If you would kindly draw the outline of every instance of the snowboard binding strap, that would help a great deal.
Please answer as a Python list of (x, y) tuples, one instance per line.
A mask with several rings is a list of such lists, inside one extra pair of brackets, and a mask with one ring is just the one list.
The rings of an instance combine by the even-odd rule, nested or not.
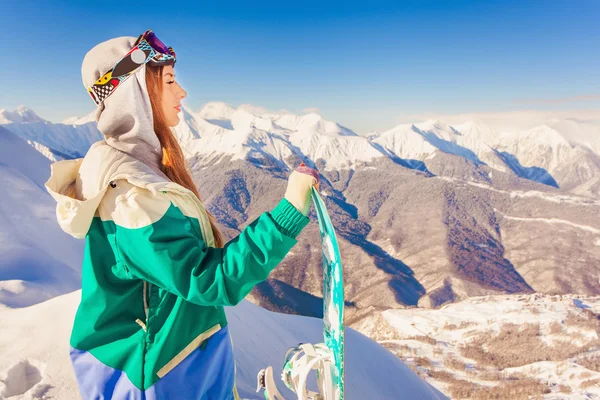
[[(285, 361), (281, 378), (285, 385), (297, 395), (298, 400), (332, 400), (337, 399), (339, 395), (334, 387), (332, 379), (332, 372), (335, 373), (335, 364), (331, 350), (325, 344), (321, 343), (316, 345), (308, 344), (300, 344), (299, 346), (288, 349), (286, 354)], [(265, 399), (270, 400), (284, 400), (277, 389), (273, 379), (272, 366), (259, 371), (257, 393), (261, 388), (265, 389)], [(308, 390), (306, 386), (309, 373), (312, 369), (316, 370), (318, 392)]]

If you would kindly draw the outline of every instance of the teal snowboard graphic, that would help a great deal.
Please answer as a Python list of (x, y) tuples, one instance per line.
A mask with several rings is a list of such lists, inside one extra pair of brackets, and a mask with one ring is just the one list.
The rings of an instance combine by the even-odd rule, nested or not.
[[(287, 387), (298, 395), (298, 399), (344, 400), (344, 324), (343, 320), (344, 308), (344, 291), (341, 259), (337, 240), (334, 229), (324, 203), (317, 190), (313, 185), (311, 195), (317, 216), (322, 250), (323, 282), (323, 304), (324, 342), (316, 344), (301, 343), (297, 346), (289, 348), (286, 354), (281, 378)], [(264, 395), (266, 400), (284, 400), (274, 381), (273, 368), (270, 366), (259, 371), (257, 378), (257, 392), (264, 388)], [(316, 369), (317, 379), (320, 394), (307, 389), (306, 382), (308, 375), (312, 369)], [(311, 174), (314, 178), (317, 172), (303, 165), (297, 171)]]
[(324, 336), (324, 343), (333, 353), (335, 362), (332, 366), (331, 376), (335, 387), (338, 392), (333, 398), (343, 400), (344, 396), (344, 324), (343, 320), (344, 304), (344, 290), (341, 259), (337, 240), (334, 229), (324, 203), (314, 185), (312, 191), (312, 199), (317, 214), (322, 247), (323, 278)]

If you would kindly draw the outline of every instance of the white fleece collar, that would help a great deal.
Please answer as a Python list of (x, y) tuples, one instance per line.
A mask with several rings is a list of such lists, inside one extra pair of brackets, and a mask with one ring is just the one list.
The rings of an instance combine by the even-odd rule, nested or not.
[(65, 232), (76, 238), (84, 238), (88, 231), (102, 199), (111, 182), (120, 179), (126, 179), (131, 183), (139, 187), (145, 188), (154, 193), (167, 189), (183, 194), (192, 193), (187, 189), (158, 175), (144, 163), (110, 146), (104, 141), (98, 141), (91, 146), (85, 157), (71, 160), (63, 160), (51, 164), (51, 174), (45, 185), (46, 189), (57, 202), (56, 212), (58, 223)]

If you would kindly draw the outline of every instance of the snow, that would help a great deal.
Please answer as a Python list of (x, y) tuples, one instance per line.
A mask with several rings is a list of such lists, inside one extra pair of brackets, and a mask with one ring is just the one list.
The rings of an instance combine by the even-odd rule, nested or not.
[(575, 146), (579, 145), (587, 147), (596, 153), (600, 153), (600, 135), (598, 134), (600, 130), (600, 123), (596, 123), (572, 119), (565, 119), (553, 118), (547, 122), (547, 125), (559, 133), (571, 144)]
[(461, 124), (456, 124), (452, 125), (456, 131), (460, 133), (460, 135), (465, 137), (469, 137), (478, 141), (488, 144), (494, 143), (497, 133), (491, 128), (486, 125), (475, 120), (469, 120)]
[(572, 227), (596, 234), (600, 235), (600, 229), (585, 225), (578, 224), (565, 220), (554, 218), (542, 218), (520, 217), (510, 216), (502, 213), (496, 209), (494, 210), (501, 215), (506, 219), (518, 221), (533, 222), (543, 222), (551, 224), (561, 224), (568, 225)]
[[(49, 161), (23, 140), (0, 126), (0, 179), (11, 188), (0, 203), (0, 327), (0, 398), (23, 399), (57, 399), (66, 400), (80, 398), (69, 358), (69, 339), (75, 313), (80, 300), (80, 269), (85, 242), (71, 237), (60, 230), (55, 218), (55, 202), (42, 187), (49, 174)], [(242, 397), (248, 399), (263, 399), (262, 394), (256, 394), (256, 376), (259, 370), (269, 365), (273, 366), (278, 376), (287, 349), (302, 342), (319, 343), (323, 341), (323, 321), (319, 319), (274, 313), (244, 301), (240, 305), (226, 309), (237, 365), (237, 386)], [(376, 342), (352, 329), (346, 328), (346, 391), (348, 399), (383, 398), (401, 398), (438, 399), (445, 398), (441, 393), (426, 383), (394, 355)], [(295, 398), (282, 382), (277, 381), (280, 391), (289, 399)]]
[(428, 120), (422, 123), (412, 124), (403, 124), (374, 137), (373, 141), (381, 146), (391, 154), (403, 159), (423, 161), (429, 159), (438, 150), (448, 153), (458, 155), (474, 161), (478, 161), (478, 154), (490, 151), (486, 141), (482, 140), (483, 133), (488, 131), (480, 126), (475, 129), (475, 125), (471, 124), (463, 125), (461, 129), (467, 129), (463, 135), (458, 129), (437, 120)]
[(380, 145), (392, 155), (405, 159), (423, 160), (429, 155), (435, 152), (436, 148), (421, 135), (414, 130), (413, 125), (400, 125), (383, 133), (372, 141)]
[(532, 190), (526, 191), (513, 190), (511, 191), (493, 188), (493, 186), (482, 183), (470, 181), (463, 181), (453, 178), (440, 176), (435, 179), (440, 179), (458, 184), (468, 185), (508, 195), (512, 198), (524, 198), (533, 197), (559, 204), (563, 203), (567, 203), (579, 205), (587, 205), (596, 206), (600, 205), (600, 200), (596, 200), (581, 196), (556, 194)]
[(572, 157), (573, 147), (560, 133), (546, 125), (542, 125), (533, 128), (527, 131), (522, 131), (511, 133), (506, 133), (500, 137), (498, 142), (494, 146), (500, 151), (505, 151), (515, 156), (519, 161), (521, 165), (526, 167), (537, 166), (545, 169), (550, 172), (557, 168), (562, 162)]
[[(21, 394), (14, 399), (41, 398), (41, 392), (49, 399), (78, 399), (78, 388), (70, 365), (68, 345), (72, 322), (80, 299), (80, 291), (76, 291), (31, 307), (20, 309), (0, 309), (0, 395)], [(278, 377), (286, 350), (302, 342), (318, 343), (323, 341), (321, 319), (273, 313), (243, 300), (239, 306), (226, 308), (237, 363), (237, 384), (241, 397), (251, 399), (263, 399), (262, 394), (256, 394), (256, 375), (259, 370), (269, 365), (273, 366)], [(346, 328), (346, 391), (348, 399), (383, 398), (398, 398), (441, 399), (445, 397), (424, 382), (395, 356), (372, 340), (351, 329)], [(287, 399), (293, 399), (293, 394), (278, 380), (278, 388)]]
[(71, 124), (67, 125), (61, 123), (56, 124), (43, 120), (28, 108), (21, 106), (14, 111), (0, 110), (0, 125), (7, 129), (26, 141), (28, 141), (39, 149), (44, 149), (43, 154), (47, 155), (50, 160), (81, 157), (85, 154), (93, 142), (104, 139), (102, 135), (97, 129), (95, 121), (85, 122), (91, 115), (78, 119), (70, 119)]
[(198, 114), (184, 107), (183, 112), (184, 119), (175, 129), (177, 136), (185, 145), (186, 155), (199, 155), (202, 163), (216, 163), (225, 156), (231, 156), (232, 160), (245, 159), (250, 155), (255, 158), (269, 157), (278, 161), (282, 166), (291, 168), (296, 166), (288, 165), (287, 158), (295, 155), (301, 158), (306, 158), (316, 161), (322, 158), (325, 162), (324, 170), (349, 169), (361, 163), (365, 163), (384, 155), (366, 139), (343, 127), (334, 122), (326, 120), (316, 113), (309, 113), (303, 116), (299, 116), (288, 113), (283, 114), (268, 112), (263, 109), (247, 105), (243, 105), (235, 109), (222, 102), (213, 102), (205, 105)]
[[(600, 152), (600, 119), (559, 118), (560, 113), (544, 117), (532, 116), (532, 123), (499, 124), (497, 119), (483, 118), (474, 114), (457, 117), (450, 116), (399, 125), (382, 133), (374, 132), (364, 135), (359, 135), (313, 111), (303, 115), (296, 115), (284, 110), (275, 112), (246, 103), (235, 108), (224, 102), (208, 102), (197, 113), (184, 106), (181, 115), (181, 123), (174, 129), (188, 157), (198, 155), (202, 163), (215, 163), (229, 155), (233, 160), (249, 158), (272, 158), (284, 167), (293, 168), (286, 159), (291, 156), (317, 161), (322, 158), (324, 171), (354, 169), (382, 157), (400, 158), (408, 162), (424, 161), (438, 150), (466, 158), (477, 163), (484, 162), (491, 168), (504, 172), (512, 172), (523, 178), (553, 186), (563, 185), (553, 179), (555, 171), (565, 165), (587, 159), (578, 169), (581, 176), (592, 173)], [(53, 124), (38, 117), (30, 110), (23, 106), (15, 111), (0, 110), (0, 122), (22, 138), (28, 141), (51, 160), (82, 156), (91, 143), (102, 138), (95, 125), (94, 111), (81, 118), (74, 117), (65, 119), (62, 124)]]
[(553, 110), (544, 111), (536, 110), (525, 110), (502, 112), (486, 112), (449, 115), (433, 114), (407, 116), (403, 120), (417, 121), (428, 119), (435, 119), (443, 121), (453, 126), (463, 133), (459, 126), (467, 121), (471, 121), (480, 126), (488, 127), (498, 134), (521, 132), (527, 131), (538, 126), (546, 125), (560, 133), (568, 142), (574, 145), (590, 146), (596, 153), (600, 151), (600, 109), (574, 109), (565, 111)]
[(205, 104), (202, 109), (198, 112), (198, 116), (204, 119), (209, 120), (213, 119), (222, 120), (227, 120), (231, 119), (231, 117), (235, 110), (227, 104), (223, 102), (210, 102)]
[[(389, 310), (382, 314), (391, 325), (407, 336), (421, 334), (434, 335), (441, 340), (448, 340), (462, 336), (463, 332), (459, 329), (454, 331), (442, 329), (445, 324), (461, 325), (461, 323), (476, 322), (478, 331), (488, 327), (498, 330), (502, 324), (507, 322), (520, 323), (532, 322), (549, 323), (557, 319), (564, 319), (568, 311), (578, 307), (573, 303), (573, 299), (580, 299), (598, 313), (600, 309), (600, 297), (559, 295), (554, 300), (550, 295), (531, 294), (529, 295), (495, 295), (472, 297), (463, 301), (446, 305), (436, 309)], [(532, 311), (536, 307), (544, 311), (537, 314)]]
[(438, 119), (429, 119), (423, 122), (411, 124), (401, 124), (382, 133), (373, 132), (365, 136), (375, 144), (385, 154), (407, 160), (426, 160), (437, 150), (463, 157), (475, 162), (484, 162), (491, 168), (504, 172), (511, 171), (523, 178), (553, 186), (558, 186), (552, 175), (566, 165), (580, 163), (582, 158), (593, 159), (577, 169), (592, 169), (600, 164), (600, 122), (590, 122), (547, 118), (543, 123), (526, 129), (497, 130), (475, 119), (460, 121), (450, 125)]
[(94, 110), (87, 115), (83, 117), (71, 117), (64, 120), (61, 123), (65, 125), (83, 125), (91, 122), (95, 122), (95, 116), (96, 110)]
[[(365, 139), (359, 136), (339, 135), (337, 133), (327, 132), (325, 127), (324, 131), (301, 130), (299, 134), (291, 135), (290, 141), (293, 146), (297, 146), (300, 150), (312, 160), (316, 161), (322, 158), (326, 163), (324, 170), (349, 169), (344, 167), (349, 164), (352, 169), (356, 163), (363, 162), (369, 162), (384, 155)], [(323, 127), (320, 123), (318, 127)]]
[[(388, 310), (371, 316), (361, 322), (357, 329), (384, 344), (400, 346), (401, 357), (413, 364), (417, 357), (427, 357), (435, 369), (450, 372), (454, 377), (485, 386), (497, 384), (501, 382), (479, 378), (476, 371), (495, 371), (503, 378), (519, 372), (526, 377), (541, 380), (552, 388), (553, 393), (544, 395), (544, 399), (565, 399), (565, 395), (558, 392), (560, 384), (568, 386), (573, 390), (567, 397), (571, 399), (600, 398), (600, 387), (581, 388), (581, 382), (600, 379), (600, 372), (588, 369), (575, 362), (581, 357), (600, 354), (596, 347), (586, 353), (581, 353), (568, 359), (557, 361), (544, 361), (498, 370), (480, 366), (475, 361), (461, 356), (460, 347), (479, 335), (487, 332), (498, 333), (504, 324), (516, 324), (521, 327), (527, 324), (540, 324), (540, 340), (551, 346), (560, 346), (564, 343), (582, 345), (595, 342), (599, 339), (597, 331), (591, 326), (580, 325), (573, 322), (565, 324), (568, 315), (581, 315), (584, 309), (600, 313), (600, 296), (525, 294), (527, 295), (495, 295), (472, 297), (457, 303), (448, 304), (436, 309), (413, 308)], [(448, 368), (445, 363), (451, 357), (465, 364), (464, 368)], [(447, 389), (447, 383), (429, 377), (428, 381), (441, 390)], [(552, 324), (560, 326), (560, 332), (553, 331)], [(415, 337), (428, 337), (431, 341), (416, 340)], [(387, 323), (389, 329), (382, 330)]]
[[(571, 361), (555, 362), (551, 361), (533, 363), (523, 367), (509, 368), (505, 370), (508, 374), (513, 373), (519, 373), (534, 377), (551, 385), (558, 385), (567, 383), (576, 388), (580, 387), (581, 383), (588, 380), (600, 378), (600, 373), (590, 370)], [(572, 393), (567, 397), (571, 400), (597, 398), (600, 392), (596, 386), (588, 393)], [(564, 393), (561, 398), (552, 396), (544, 397), (546, 399), (564, 399)]]
[(434, 134), (437, 138), (445, 140), (451, 142), (456, 142), (457, 138), (457, 131), (452, 127), (448, 125), (441, 121), (434, 119), (412, 125), (422, 132), (430, 132)]
[(51, 149), (44, 145), (32, 140), (27, 140), (27, 143), (30, 145), (49, 160), (52, 162), (59, 161), (59, 157), (53, 153)]
[(56, 201), (46, 192), (44, 182), (48, 179), (50, 171), (50, 162), (33, 148), (17, 136), (0, 126), (0, 179), (9, 190), (5, 190), (0, 206), (0, 284), (0, 303), (12, 307), (21, 307), (30, 305), (57, 295), (69, 292), (78, 288), (80, 284), (80, 268), (84, 243), (76, 241), (60, 229), (55, 218)]
[(5, 109), (0, 109), (0, 125), (5, 124), (18, 123), (45, 122), (45, 120), (38, 116), (34, 111), (23, 105), (18, 106), (16, 110), (12, 111)]

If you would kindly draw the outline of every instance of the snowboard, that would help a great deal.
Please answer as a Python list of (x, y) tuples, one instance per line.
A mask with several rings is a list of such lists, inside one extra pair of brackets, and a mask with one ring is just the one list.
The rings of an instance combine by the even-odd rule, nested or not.
[(335, 363), (331, 364), (331, 377), (337, 392), (333, 398), (339, 400), (344, 400), (344, 324), (343, 320), (344, 306), (344, 290), (341, 259), (337, 240), (334, 229), (324, 203), (319, 194), (318, 190), (313, 185), (311, 196), (318, 219), (322, 250), (323, 280), (323, 303), (324, 343), (333, 353)]

